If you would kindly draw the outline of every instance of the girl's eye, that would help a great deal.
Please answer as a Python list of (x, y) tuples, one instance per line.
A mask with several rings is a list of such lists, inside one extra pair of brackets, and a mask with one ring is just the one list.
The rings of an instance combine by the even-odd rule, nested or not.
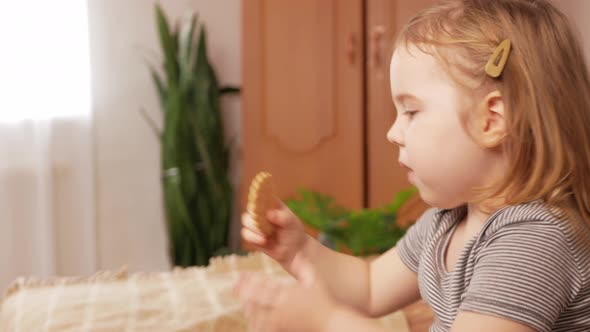
[(405, 112), (404, 110), (404, 115), (405, 115), (411, 119), (415, 116), (414, 115), (419, 111), (415, 110), (406, 110)]

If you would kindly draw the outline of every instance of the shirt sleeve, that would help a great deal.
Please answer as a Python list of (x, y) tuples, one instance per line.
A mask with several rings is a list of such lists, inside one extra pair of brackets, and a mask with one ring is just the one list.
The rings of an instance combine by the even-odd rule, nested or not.
[(424, 213), (407, 231), (405, 235), (399, 240), (396, 246), (396, 251), (404, 264), (417, 274), (422, 254), (424, 242), (427, 237), (427, 233), (433, 221), (436, 210), (437, 209), (431, 208)]
[(560, 314), (574, 298), (581, 284), (581, 279), (575, 258), (564, 231), (557, 225), (544, 222), (526, 221), (505, 228), (492, 235), (484, 244), (476, 259), (470, 284), (465, 293), (459, 310), (469, 311), (496, 316), (522, 323), (541, 332), (550, 332)]

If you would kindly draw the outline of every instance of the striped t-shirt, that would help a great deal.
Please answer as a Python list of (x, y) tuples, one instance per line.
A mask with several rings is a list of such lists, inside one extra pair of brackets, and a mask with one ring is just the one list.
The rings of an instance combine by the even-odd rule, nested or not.
[(448, 210), (430, 209), (412, 226), (398, 244), (396, 249), (403, 262), (418, 275), (419, 287), (422, 298), (433, 310), (435, 318), (430, 332), (449, 331), (458, 312), (467, 311), (502, 317), (522, 323), (542, 332), (590, 332), (590, 228), (582, 220), (572, 220), (550, 208), (541, 201), (528, 203), (506, 207), (490, 216), (480, 232), (465, 245), (453, 270), (447, 273), (444, 262), (445, 250), (455, 227), (466, 215), (466, 206)]

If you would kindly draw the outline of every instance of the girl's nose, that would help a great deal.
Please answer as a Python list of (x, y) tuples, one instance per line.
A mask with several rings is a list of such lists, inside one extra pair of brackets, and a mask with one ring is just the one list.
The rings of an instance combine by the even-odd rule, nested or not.
[(386, 136), (389, 142), (390, 142), (401, 147), (402, 146), (404, 145), (403, 137), (401, 127), (399, 122), (397, 118), (396, 119), (388, 131)]

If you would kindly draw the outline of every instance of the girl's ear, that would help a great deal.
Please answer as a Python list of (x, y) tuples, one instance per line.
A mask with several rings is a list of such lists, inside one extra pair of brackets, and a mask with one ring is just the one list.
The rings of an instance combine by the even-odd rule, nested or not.
[(507, 125), (505, 119), (505, 110), (502, 97), (499, 91), (493, 91), (484, 97), (482, 101), (477, 108), (474, 127), (474, 133), (480, 145), (484, 147), (491, 148), (499, 146), (504, 140), (507, 135)]

